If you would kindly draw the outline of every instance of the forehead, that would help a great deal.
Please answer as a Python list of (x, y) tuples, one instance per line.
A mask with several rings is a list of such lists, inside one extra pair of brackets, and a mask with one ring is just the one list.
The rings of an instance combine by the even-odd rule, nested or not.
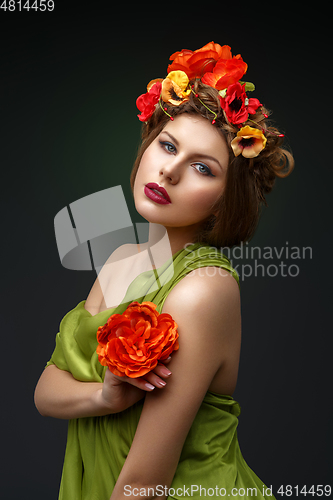
[(195, 150), (195, 152), (203, 154), (213, 154), (224, 157), (229, 155), (226, 141), (223, 135), (210, 121), (199, 115), (182, 114), (175, 117), (173, 122), (170, 120), (164, 128), (161, 133), (166, 132), (171, 134), (177, 141), (181, 147)]

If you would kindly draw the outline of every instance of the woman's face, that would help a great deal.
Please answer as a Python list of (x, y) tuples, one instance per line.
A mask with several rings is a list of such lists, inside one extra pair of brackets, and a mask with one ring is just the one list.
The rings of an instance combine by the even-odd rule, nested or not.
[[(198, 115), (183, 114), (175, 117), (174, 121), (170, 120), (162, 131), (146, 150), (142, 157), (135, 180), (133, 192), (137, 211), (149, 222), (160, 224), (167, 228), (172, 227), (193, 229), (194, 233), (204, 221), (212, 215), (212, 205), (220, 196), (224, 189), (229, 156), (225, 140), (220, 132), (206, 119)], [(162, 192), (162, 197), (157, 191), (161, 187), (167, 190)]]

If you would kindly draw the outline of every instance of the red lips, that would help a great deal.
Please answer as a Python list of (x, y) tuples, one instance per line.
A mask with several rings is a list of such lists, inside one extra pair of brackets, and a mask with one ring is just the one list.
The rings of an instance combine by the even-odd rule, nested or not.
[(171, 203), (170, 197), (169, 196), (166, 190), (161, 186), (160, 186), (156, 183), (149, 183), (145, 185), (144, 191), (147, 197), (148, 197), (154, 201), (161, 204), (167, 204)]

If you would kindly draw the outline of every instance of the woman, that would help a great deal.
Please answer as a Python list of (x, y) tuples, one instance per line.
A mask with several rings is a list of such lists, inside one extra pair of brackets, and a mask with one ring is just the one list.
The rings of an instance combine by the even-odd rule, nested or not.
[[(254, 86), (241, 80), (248, 67), (239, 54), (233, 58), (229, 47), (211, 43), (196, 51), (183, 50), (172, 55), (167, 78), (151, 80), (145, 93), (137, 101), (143, 128), (143, 140), (131, 176), (131, 184), (137, 211), (150, 223), (149, 240), (138, 252), (131, 245), (117, 249), (103, 268), (86, 301), (81, 302), (63, 318), (56, 341), (56, 348), (36, 387), (35, 400), (41, 415), (70, 419), (66, 452), (59, 499), (76, 499), (173, 498), (196, 497), (273, 498), (271, 493), (244, 461), (239, 448), (236, 431), (240, 407), (232, 397), (237, 381), (241, 334), (240, 301), (238, 276), (217, 247), (237, 245), (250, 239), (257, 225), (260, 208), (276, 177), (287, 176), (293, 167), (292, 155), (281, 148), (283, 135), (267, 123), (268, 113), (257, 98), (249, 98), (247, 94)], [(169, 313), (178, 324), (179, 350), (167, 361), (140, 377), (117, 376), (98, 361), (96, 333), (112, 314), (123, 314), (134, 298), (138, 302), (152, 302), (159, 313)], [(118, 285), (125, 280), (127, 292), (124, 298), (118, 292)], [(129, 256), (115, 267), (119, 254)], [(162, 237), (161, 228), (168, 237)]]

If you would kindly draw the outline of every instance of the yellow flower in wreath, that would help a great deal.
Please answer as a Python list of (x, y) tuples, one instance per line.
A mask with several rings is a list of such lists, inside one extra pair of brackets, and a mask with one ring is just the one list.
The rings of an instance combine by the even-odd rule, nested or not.
[(261, 151), (265, 148), (267, 140), (265, 136), (261, 130), (249, 126), (245, 126), (240, 129), (236, 137), (231, 141), (231, 146), (236, 157), (237, 156), (241, 155), (247, 158), (252, 158), (258, 156)]
[(179, 70), (177, 71), (173, 71), (169, 73), (162, 83), (162, 89), (161, 96), (163, 101), (171, 104), (177, 106), (183, 103), (189, 99), (189, 95), (192, 89), (188, 88), (189, 82), (188, 77), (185, 72)]

